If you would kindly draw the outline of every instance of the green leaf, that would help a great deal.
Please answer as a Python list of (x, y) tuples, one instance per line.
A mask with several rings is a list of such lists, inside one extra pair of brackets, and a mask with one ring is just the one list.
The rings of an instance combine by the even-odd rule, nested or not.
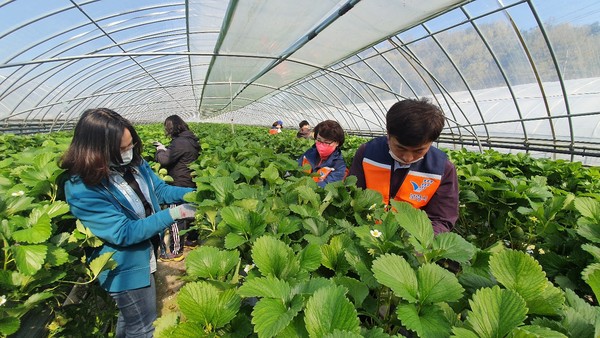
[(281, 241), (269, 236), (262, 236), (256, 240), (252, 249), (252, 256), (255, 264), (263, 275), (272, 275), (280, 279), (285, 279), (294, 276), (299, 272), (299, 264), (291, 248)]
[(321, 247), (322, 261), (322, 265), (340, 274), (344, 274), (350, 269), (350, 265), (348, 263), (345, 258), (345, 252), (351, 244), (351, 240), (345, 236), (337, 236), (332, 238), (329, 244), (323, 245)]
[(249, 234), (249, 211), (239, 207), (232, 206), (228, 206), (221, 209), (221, 215), (226, 224), (230, 226), (234, 229), (245, 234)]
[(495, 254), (490, 259), (490, 269), (492, 273), (502, 285), (519, 293), (526, 301), (535, 299), (543, 290), (546, 286), (547, 279), (538, 262), (533, 258), (525, 253), (512, 250), (505, 250)]
[(418, 284), (416, 275), (414, 271), (407, 261), (402, 257), (392, 254), (386, 254), (379, 257), (373, 262), (372, 270), (377, 281), (381, 284), (388, 287), (398, 296), (412, 303), (416, 303), (418, 295)]
[(62, 201), (55, 201), (48, 205), (45, 205), (40, 208), (39, 208), (42, 213), (47, 214), (50, 218), (54, 218), (58, 216), (63, 215), (69, 212), (69, 206), (66, 202)]
[(338, 286), (333, 287), (328, 287), (317, 290), (307, 302), (305, 312), (305, 323), (310, 336), (315, 337), (322, 337), (329, 333), (333, 333), (336, 329), (358, 334), (360, 331), (359, 322), (356, 310), (352, 303), (345, 297), (345, 288)]
[(600, 201), (596, 200), (592, 198), (584, 197), (577, 197), (574, 201), (574, 205), (576, 209), (580, 212), (582, 216), (600, 222)]
[(321, 250), (319, 246), (315, 244), (307, 244), (299, 253), (298, 257), (299, 259), (300, 268), (307, 271), (313, 271), (319, 268), (321, 264), (322, 257)]
[(279, 175), (279, 172), (276, 167), (272, 162), (268, 167), (264, 169), (260, 176), (261, 178), (265, 179), (268, 183), (272, 185), (275, 184), (279, 184), (283, 182)]
[(42, 265), (45, 261), (47, 253), (48, 247), (47, 245), (18, 245), (10, 247), (14, 253), (16, 265), (20, 272), (26, 275), (33, 275), (41, 269)]
[(224, 247), (229, 250), (232, 250), (249, 241), (246, 238), (241, 235), (234, 233), (229, 233), (225, 236)]
[(21, 211), (30, 209), (33, 203), (34, 199), (30, 197), (23, 196), (14, 199), (10, 199), (8, 204), (6, 208), (6, 212), (9, 216), (14, 215), (19, 212)]
[(207, 278), (215, 280), (220, 280), (226, 277), (229, 272), (236, 267), (240, 260), (238, 251), (224, 251), (212, 246), (201, 246), (191, 251), (190, 251), (185, 261), (186, 270), (187, 274), (196, 278)]
[(320, 204), (320, 197), (311, 186), (300, 186), (295, 189), (295, 190), (298, 194), (298, 199), (299, 197), (300, 202), (304, 204), (309, 203), (312, 207), (317, 208)]
[(234, 180), (230, 177), (218, 177), (211, 181), (211, 185), (215, 192), (215, 199), (219, 202), (224, 204), (227, 200), (230, 193), (235, 190), (235, 185)]
[(352, 199), (351, 205), (354, 211), (359, 212), (363, 211), (368, 210), (374, 205), (381, 205), (383, 202), (383, 198), (380, 192), (374, 190), (368, 189), (362, 190), (357, 190), (353, 200)]
[(517, 293), (509, 289), (500, 289), (497, 285), (490, 289), (486, 288), (478, 290), (469, 301), (471, 309), (467, 314), (467, 322), (480, 337), (503, 337), (519, 325), (522, 324), (526, 317), (527, 309), (525, 300)]
[(10, 335), (14, 333), (19, 329), (20, 325), (20, 321), (18, 318), (14, 317), (7, 317), (3, 318), (0, 318), (0, 332), (1, 334), (6, 336)]
[(30, 308), (41, 302), (54, 296), (55, 295), (51, 292), (43, 292), (39, 293), (37, 293), (30, 295), (23, 305), (27, 308)]
[(406, 202), (399, 202), (392, 199), (391, 204), (396, 211), (395, 216), (399, 225), (412, 235), (409, 240), (414, 246), (417, 252), (421, 253), (425, 253), (426, 249), (430, 248), (434, 239), (434, 234), (432, 224), (425, 211), (416, 209)]
[(20, 230), (13, 232), (13, 239), (19, 242), (30, 243), (35, 244), (45, 242), (51, 237), (52, 233), (51, 219), (48, 215), (44, 214), (39, 214), (39, 210), (34, 210), (30, 215), (30, 219), (34, 218), (32, 225), (30, 228)]
[(600, 247), (594, 245), (588, 244), (583, 244), (581, 247), (583, 250), (589, 253), (593, 256), (596, 261), (600, 261)]
[(335, 330), (331, 333), (327, 334), (322, 338), (362, 338), (364, 337), (360, 334), (355, 333), (351, 332), (338, 330)]
[(452, 331), (453, 333), (452, 338), (481, 338), (483, 337), (479, 336), (475, 333), (474, 332), (462, 327), (453, 327)]
[(244, 176), (247, 181), (248, 181), (257, 176), (258, 176), (259, 172), (255, 167), (251, 167), (237, 166), (236, 169), (238, 171)]
[(517, 328), (512, 332), (514, 338), (567, 338), (567, 336), (559, 332), (551, 330), (551, 329), (534, 325), (526, 325)]
[(553, 286), (551, 282), (547, 281), (546, 286), (541, 293), (534, 298), (527, 301), (527, 306), (529, 309), (528, 314), (553, 315), (561, 315), (561, 309), (563, 308), (565, 300), (564, 294), (562, 290), (558, 288)]
[(336, 285), (333, 280), (320, 277), (316, 277), (318, 278), (313, 278), (306, 281), (301, 282), (293, 287), (292, 293), (295, 294), (307, 295), (311, 295), (318, 290), (325, 287), (331, 287)]
[(284, 303), (290, 300), (291, 295), (291, 288), (288, 282), (276, 278), (272, 276), (265, 277), (259, 277), (246, 280), (244, 284), (240, 286), (237, 291), (240, 296), (245, 297), (261, 297), (276, 298), (282, 300)]
[(202, 325), (206, 328), (210, 328), (214, 329), (222, 327), (231, 321), (236, 315), (239, 310), (241, 303), (241, 298), (236, 294), (234, 289), (221, 291), (214, 286), (205, 282), (195, 282), (186, 284), (181, 288), (177, 298), (178, 305), (182, 313), (190, 320)]
[(340, 277), (334, 277), (333, 280), (337, 285), (345, 286), (348, 291), (348, 295), (354, 300), (355, 307), (359, 307), (368, 295), (369, 293), (369, 288), (363, 283), (351, 277), (342, 276)]
[(570, 306), (588, 323), (593, 325), (596, 321), (598, 314), (599, 309), (583, 299), (578, 296), (573, 290), (569, 289), (565, 289), (565, 295), (567, 303)]
[(449, 259), (461, 263), (466, 263), (475, 255), (476, 247), (457, 234), (452, 232), (444, 232), (446, 233), (441, 233), (435, 236), (432, 246), (432, 251), (437, 252), (436, 257), (431, 259), (436, 260), (443, 258)]
[(116, 267), (116, 262), (111, 259), (115, 252), (107, 252), (95, 258), (90, 262), (89, 267), (91, 274), (92, 279), (96, 279), (97, 277), (102, 271)]
[(261, 337), (274, 337), (287, 327), (302, 308), (303, 303), (301, 297), (295, 297), (291, 304), (288, 305), (279, 299), (275, 299), (263, 298), (257, 302), (252, 312), (252, 322), (254, 325), (255, 332)]
[(600, 223), (596, 223), (595, 221), (590, 221), (584, 218), (580, 218), (577, 222), (578, 226), (576, 230), (578, 234), (586, 239), (595, 243), (600, 243)]
[(426, 305), (417, 310), (415, 304), (400, 304), (397, 309), (396, 313), (401, 322), (409, 329), (418, 333), (418, 337), (448, 337), (451, 329), (450, 324), (446, 321), (442, 310), (436, 306), (432, 305)]
[(586, 267), (582, 273), (582, 277), (585, 282), (591, 287), (595, 295), (596, 299), (600, 299), (600, 285), (600, 263), (593, 263)]
[(459, 300), (462, 296), (464, 290), (458, 281), (455, 275), (436, 264), (424, 264), (417, 270), (418, 288), (418, 299), (420, 304), (431, 304), (439, 302), (451, 302)]
[(171, 337), (173, 328), (179, 323), (179, 315), (174, 312), (169, 312), (165, 314), (160, 316), (153, 324), (155, 328), (154, 336), (158, 338), (165, 337)]
[(167, 330), (161, 333), (161, 335), (155, 338), (170, 338), (174, 337), (181, 338), (186, 338), (209, 337), (217, 337), (213, 334), (205, 333), (205, 328), (201, 324), (193, 322), (181, 322), (171, 330)]
[(47, 261), (50, 265), (51, 266), (59, 266), (64, 264), (68, 262), (69, 260), (69, 255), (67, 251), (65, 249), (51, 245), (49, 245), (48, 250)]

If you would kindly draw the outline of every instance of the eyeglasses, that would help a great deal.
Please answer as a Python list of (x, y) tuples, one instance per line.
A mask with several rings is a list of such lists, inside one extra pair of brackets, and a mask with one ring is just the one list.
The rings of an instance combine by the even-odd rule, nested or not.
[(128, 146), (124, 148), (122, 147), (120, 147), (120, 151), (123, 152), (127, 151), (133, 148), (137, 145), (137, 143), (133, 143)]
[(316, 142), (322, 143), (328, 145), (330, 145), (336, 142), (334, 141), (326, 140), (320, 137), (317, 137), (316, 140)]

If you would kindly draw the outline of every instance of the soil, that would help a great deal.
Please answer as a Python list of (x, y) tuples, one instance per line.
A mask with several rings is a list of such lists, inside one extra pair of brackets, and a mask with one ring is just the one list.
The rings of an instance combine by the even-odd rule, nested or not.
[[(185, 259), (178, 262), (173, 261), (167, 262), (163, 262), (157, 261), (157, 270), (155, 274), (157, 298), (157, 315), (160, 317), (171, 312), (178, 312), (177, 299), (177, 295), (179, 290), (184, 284), (180, 277), (185, 274)], [(187, 255), (192, 249), (186, 247), (184, 250), (184, 257), (187, 257)]]

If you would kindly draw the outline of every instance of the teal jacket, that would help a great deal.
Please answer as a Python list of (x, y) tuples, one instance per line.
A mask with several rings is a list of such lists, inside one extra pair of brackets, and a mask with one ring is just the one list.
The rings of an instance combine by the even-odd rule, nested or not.
[(99, 277), (99, 281), (102, 287), (110, 292), (116, 292), (135, 289), (150, 285), (150, 261), (152, 246), (150, 238), (162, 231), (174, 222), (168, 209), (161, 210), (160, 204), (183, 203), (183, 195), (195, 189), (172, 186), (167, 184), (154, 173), (145, 160), (137, 169), (148, 186), (150, 194), (150, 203), (157, 212), (145, 218), (139, 217), (121, 191), (107, 180), (95, 186), (89, 186), (83, 183), (79, 176), (72, 176), (65, 184), (65, 194), (71, 213), (105, 243), (101, 247), (95, 248), (87, 259), (91, 260), (107, 252), (114, 252), (113, 258), (117, 264), (116, 268), (102, 272)]

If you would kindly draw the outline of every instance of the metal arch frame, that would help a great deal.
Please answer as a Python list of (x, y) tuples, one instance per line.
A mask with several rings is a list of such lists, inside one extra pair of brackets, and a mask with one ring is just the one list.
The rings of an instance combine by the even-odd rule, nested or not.
[[(381, 102), (380, 98), (374, 90), (372, 86), (368, 86), (363, 83), (356, 83), (361, 86), (365, 93), (367, 95), (373, 99), (371, 100), (364, 100), (364, 102), (371, 111), (377, 120), (381, 125), (385, 125), (385, 121), (382, 119), (378, 113), (385, 110), (385, 108), (381, 109), (374, 109), (369, 102), (373, 102), (376, 106), (378, 102), (382, 107), (376, 107), (378, 108), (382, 108), (384, 106)], [(367, 67), (367, 69), (381, 79), (377, 73), (364, 59), (357, 55), (361, 63)], [(396, 97), (398, 96), (388, 83), (382, 79), (382, 81), (388, 89), (385, 91)], [(350, 67), (344, 67), (343, 69), (347, 72), (351, 73), (353, 77), (358, 77), (358, 75), (354, 69)], [(351, 84), (353, 83), (349, 83), (359, 96), (363, 96), (358, 89), (357, 89)], [(357, 129), (359, 129), (359, 125), (355, 122)], [(371, 129), (369, 126), (369, 132)], [(357, 106), (357, 111), (359, 111), (358, 108)], [(345, 78), (346, 82), (348, 82)]]
[[(426, 86), (430, 91), (431, 95), (438, 103), (441, 106), (434, 91), (431, 88), (415, 64), (416, 62), (420, 68), (424, 71), (439, 91), (440, 95), (444, 98), (445, 102), (454, 118), (445, 117), (447, 120), (455, 123), (460, 138), (462, 136), (461, 129), (465, 127), (457, 122), (457, 120), (454, 111), (448, 101), (448, 96), (463, 117), (468, 121), (467, 117), (460, 106), (454, 99), (450, 93), (432, 73), (428, 68), (418, 61), (419, 59), (409, 47), (408, 45), (402, 42), (398, 36), (395, 38), (400, 41), (400, 45), (397, 45), (399, 54), (405, 58), (408, 64), (412, 66), (418, 76), (422, 79)], [(475, 137), (481, 150), (481, 144), (479, 138), (474, 130), (469, 130), (465, 128), (467, 132)], [(452, 131), (452, 127), (447, 127)], [(390, 41), (395, 44), (394, 40)], [(468, 83), (464, 85), (468, 87)]]
[[(355, 103), (350, 99), (345, 91), (337, 85), (335, 79), (342, 84), (344, 83), (340, 80), (339, 80), (334, 76), (327, 76), (330, 74), (318, 74), (318, 76), (314, 76), (310, 81), (306, 81), (302, 82), (302, 85), (308, 87), (306, 86), (312, 85), (318, 90), (317, 86), (315, 86), (312, 82), (318, 83), (322, 90), (324, 90), (330, 93), (339, 102), (340, 106), (335, 108), (339, 111), (345, 111), (351, 116), (356, 115), (351, 113), (347, 110), (341, 107), (346, 107), (341, 97), (332, 92), (332, 91), (328, 86), (323, 83), (323, 79), (330, 82), (334, 86), (338, 89), (338, 93), (346, 97), (352, 104), (356, 109), (357, 113), (359, 110)], [(351, 88), (351, 84), (346, 78), (342, 77), (340, 78), (346, 80), (347, 86), (344, 86), (348, 89), (355, 92), (357, 96), (363, 96), (355, 88)], [(353, 117), (352, 121), (355, 126), (359, 126), (356, 121)], [(348, 125), (352, 125), (345, 118), (343, 115), (345, 121)], [(339, 73), (334, 74), (339, 76)]]
[[(92, 41), (106, 36), (102, 30), (99, 30), (99, 34), (91, 37), (67, 48), (59, 51), (53, 55), (53, 57), (66, 52), (72, 49), (83, 45)], [(114, 33), (133, 28), (137, 28), (149, 24), (153, 24), (159, 22), (165, 21), (163, 18), (162, 20), (158, 20), (135, 25), (118, 29), (111, 32)], [(117, 17), (122, 14), (112, 15), (106, 17), (101, 18), (97, 21), (103, 21), (112, 18)], [(91, 24), (96, 24), (92, 19), (91, 23), (82, 24), (74, 28), (73, 30), (81, 28), (87, 26)], [(114, 44), (109, 46), (98, 49), (93, 52), (95, 52), (113, 47), (118, 44)], [(20, 26), (19, 28), (25, 27), (33, 22), (39, 21), (37, 19), (29, 22), (25, 24)], [(61, 32), (50, 37), (52, 39), (61, 35), (65, 32)], [(52, 50), (56, 48), (56, 47), (38, 55), (39, 57)], [(124, 13), (127, 14), (134, 13), (134, 11)], [(130, 43), (130, 41), (126, 39), (125, 43)], [(93, 31), (90, 31), (83, 35), (86, 35)], [(53, 15), (60, 12), (55, 12), (51, 14)], [(39, 43), (32, 46), (34, 47), (38, 45)], [(26, 49), (21, 52), (23, 52), (30, 49)], [(4, 96), (3, 92), (0, 97)], [(65, 9), (61, 11), (61, 12), (67, 10)], [(46, 42), (45, 41), (39, 42), (41, 43)], [(32, 68), (29, 72), (34, 70)], [(59, 45), (67, 44), (65, 43)], [(172, 19), (167, 20), (171, 21)], [(66, 31), (68, 32), (72, 30)]]
[[(431, 38), (438, 46), (459, 76), (461, 80), (468, 92), (474, 104), (481, 119), (481, 121), (485, 121), (480, 107), (477, 100), (476, 100), (473, 92), (462, 72), (444, 46), (440, 42), (436, 37), (437, 34), (432, 34), (428, 27), (424, 24), (422, 24), (423, 29), (429, 34), (430, 34)], [(460, 110), (462, 114), (466, 121), (470, 123), (469, 119), (465, 113), (461, 110)], [(489, 137), (489, 131), (486, 124), (484, 127), (487, 137)], [(474, 129), (471, 133), (475, 134)], [(460, 135), (460, 128), (459, 133)]]
[[(534, 16), (539, 27), (552, 59), (558, 77), (565, 106), (566, 115), (571, 116), (570, 106), (563, 75), (558, 63), (555, 52), (547, 33), (545, 27), (540, 19), (536, 9), (532, 2), (530, 0), (526, 0)], [(574, 142), (574, 133), (572, 119), (568, 117), (568, 122), (571, 139), (571, 149), (573, 150)], [(571, 155), (571, 162), (574, 158), (574, 155)]]
[[(81, 82), (73, 82), (75, 83), (71, 83), (67, 88), (65, 88), (58, 93), (50, 93), (50, 92), (38, 102), (38, 104), (44, 101), (50, 94), (54, 94), (54, 96), (60, 98), (58, 99), (62, 99), (61, 95), (60, 97), (61, 93), (61, 92), (65, 92), (70, 86), (72, 88), (73, 84), (74, 85)], [(82, 90), (78, 92), (80, 93), (75, 94), (76, 97), (80, 96), (78, 95), (84, 92), (93, 85), (93, 83)], [(158, 73), (165, 71), (158, 68), (151, 71)], [(95, 76), (99, 74), (98, 73), (94, 73), (91, 75)], [(160, 63), (161, 62), (158, 62), (154, 64), (154, 66)], [(176, 67), (172, 67), (168, 69), (167, 70), (175, 68)], [(66, 64), (65, 67), (69, 66), (69, 64)], [(119, 70), (122, 70), (124, 69), (128, 67), (126, 67), (121, 69)], [(132, 67), (134, 67), (134, 65), (129, 65)], [(63, 94), (62, 95), (63, 96), (67, 94), (67, 93)], [(42, 119), (46, 116), (45, 115), (41, 117), (43, 118)], [(177, 60), (175, 59), (170, 59), (173, 60)], [(111, 73), (114, 74), (114, 73), (115, 72)], [(108, 65), (111, 66), (113, 65)]]
[[(333, 105), (337, 111), (346, 111), (347, 113), (351, 113), (349, 111), (340, 107), (346, 107), (341, 97), (332, 91), (332, 89), (323, 82), (323, 79), (331, 83), (331, 85), (337, 88), (339, 94), (341, 94), (349, 99), (348, 95), (337, 85), (335, 80), (337, 80), (334, 76), (327, 76), (321, 73), (322, 74), (316, 74), (308, 81), (304, 81), (299, 84), (303, 88), (310, 90), (309, 86), (313, 86), (316, 91), (320, 92), (324, 91), (331, 94), (331, 98), (335, 98), (338, 102), (340, 106)], [(342, 119), (343, 117), (346, 124), (351, 125), (348, 121), (342, 113)], [(355, 103), (349, 100), (356, 109), (356, 111), (359, 111)], [(357, 125), (356, 121), (353, 118), (354, 125)], [(331, 116), (335, 114), (334, 112), (330, 112)], [(316, 97), (320, 97), (316, 94), (312, 94)], [(348, 115), (352, 116), (355, 114), (350, 114)], [(355, 93), (360, 96), (360, 93)], [(329, 99), (333, 102), (335, 100)]]

